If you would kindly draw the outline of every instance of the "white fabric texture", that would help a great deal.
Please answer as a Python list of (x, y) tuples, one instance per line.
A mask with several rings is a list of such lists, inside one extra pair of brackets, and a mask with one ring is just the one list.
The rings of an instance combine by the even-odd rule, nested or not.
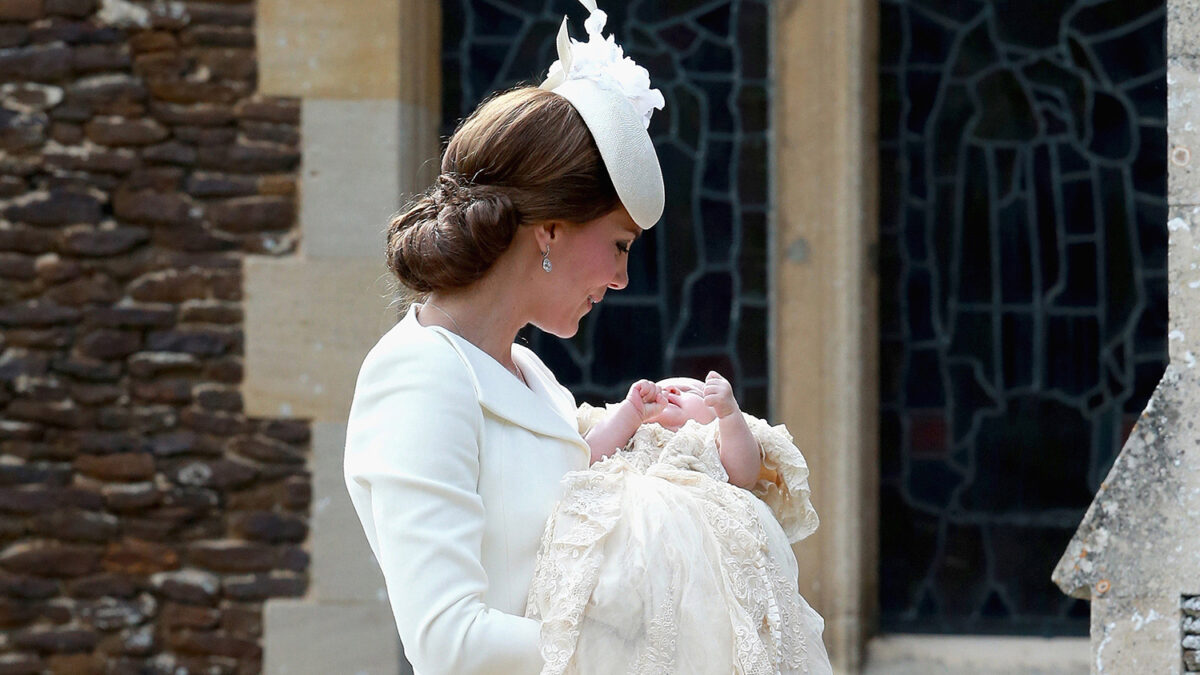
[(539, 623), (523, 616), (536, 553), (546, 519), (559, 496), (562, 475), (588, 467), (591, 452), (576, 430), (574, 399), (532, 352), (514, 344), (512, 356), (529, 384), (528, 388), (487, 354), (451, 332), (417, 323), (414, 307), (368, 354), (360, 372), (348, 423), (344, 463), (346, 485), (371, 548), (383, 572), (398, 632), (417, 675), (535, 674), (544, 667), (538, 646)]
[[(527, 605), (527, 616), (542, 620), (541, 649), (546, 662), (542, 675), (614, 673), (704, 675), (791, 673), (827, 674), (832, 672), (821, 636), (825, 622), (798, 593), (797, 565), (789, 544), (813, 533), (819, 521), (809, 499), (806, 463), (784, 428), (747, 416), (747, 422), (766, 454), (768, 467), (777, 470), (778, 484), (760, 480), (752, 492), (729, 484), (716, 447), (717, 424), (688, 423), (676, 433), (653, 424), (642, 426), (626, 448), (587, 469), (564, 476), (564, 495), (546, 525)], [(586, 405), (580, 407), (580, 432), (585, 433), (605, 412)]]

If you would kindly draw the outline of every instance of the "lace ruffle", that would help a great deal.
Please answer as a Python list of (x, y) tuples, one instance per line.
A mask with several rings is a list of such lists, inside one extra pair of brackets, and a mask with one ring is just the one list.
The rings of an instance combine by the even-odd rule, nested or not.
[(540, 645), (545, 664), (543, 675), (565, 673), (572, 660), (580, 634), (583, 613), (596, 586), (601, 566), (604, 562), (603, 541), (616, 525), (621, 516), (619, 500), (612, 497), (621, 490), (619, 459), (613, 463), (614, 471), (580, 471), (567, 473), (562, 480), (565, 497), (552, 512), (543, 535), (527, 600), (526, 616), (542, 620)]
[(720, 564), (726, 584), (735, 601), (727, 605), (735, 639), (737, 672), (753, 675), (766, 675), (782, 672), (808, 672), (808, 647), (804, 629), (797, 579), (783, 573), (775, 556), (792, 555), (790, 551), (772, 550), (766, 528), (775, 524), (762, 521), (754, 506), (754, 497), (737, 487), (667, 464), (655, 464), (648, 475), (657, 476), (691, 490), (702, 505), (708, 523), (721, 551)]
[[(543, 675), (619, 672), (642, 673), (828, 673), (828, 659), (820, 639), (823, 622), (798, 593), (794, 559), (788, 543), (794, 532), (810, 533), (817, 523), (808, 500), (807, 467), (785, 431), (749, 421), (782, 483), (753, 494), (729, 484), (713, 439), (714, 429), (691, 422), (676, 433), (655, 425), (643, 425), (625, 450), (564, 478), (564, 497), (548, 521), (528, 599), (527, 615), (542, 620)], [(607, 412), (587, 405), (580, 407), (580, 430), (582, 434)], [(790, 532), (780, 525), (784, 515), (794, 524)]]
[(608, 409), (593, 406), (587, 403), (583, 403), (578, 406), (576, 418), (578, 430), (581, 436), (586, 436), (589, 431), (601, 420), (610, 413)]
[(764, 466), (779, 473), (780, 480), (773, 482), (760, 480), (751, 491), (768, 505), (780, 523), (790, 542), (794, 543), (812, 534), (819, 527), (819, 517), (811, 502), (811, 494), (808, 480), (809, 469), (806, 461), (784, 425), (771, 425), (765, 421), (745, 414), (747, 424), (765, 452)]
[[(748, 414), (744, 414), (748, 426), (765, 453), (764, 465), (779, 474), (776, 482), (761, 480), (751, 490), (769, 506), (792, 544), (814, 533), (819, 525), (819, 517), (811, 502), (808, 465), (800, 450), (794, 445), (793, 438), (784, 425), (774, 425)], [(728, 477), (721, 463), (714, 439), (718, 432), (718, 424), (714, 422), (703, 425), (690, 421), (675, 433), (655, 424), (642, 425), (622, 453), (642, 471), (659, 458), (674, 455), (679, 450), (704, 462), (704, 472), (721, 481), (727, 481)], [(616, 406), (598, 408), (585, 403), (579, 407), (577, 416), (580, 434), (584, 435)], [(692, 449), (697, 442), (701, 449)]]

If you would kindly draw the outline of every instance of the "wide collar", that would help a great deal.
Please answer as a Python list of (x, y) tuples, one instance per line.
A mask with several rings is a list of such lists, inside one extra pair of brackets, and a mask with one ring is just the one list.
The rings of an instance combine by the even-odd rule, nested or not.
[(415, 304), (403, 320), (411, 321), (415, 328), (433, 331), (447, 340), (469, 367), (480, 405), (495, 416), (539, 434), (558, 438), (575, 444), (590, 454), (589, 448), (578, 432), (573, 398), (563, 390), (547, 367), (529, 350), (514, 344), (512, 348), (512, 358), (528, 382), (528, 387), (491, 356), (464, 338), (440, 326), (422, 326), (416, 319)]

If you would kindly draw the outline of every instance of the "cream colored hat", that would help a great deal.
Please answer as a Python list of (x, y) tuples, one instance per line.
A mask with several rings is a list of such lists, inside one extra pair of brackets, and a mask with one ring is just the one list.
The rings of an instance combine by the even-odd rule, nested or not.
[(665, 190), (660, 165), (647, 130), (653, 110), (664, 108), (665, 102), (660, 91), (650, 87), (649, 72), (626, 56), (611, 36), (604, 38), (601, 33), (607, 20), (606, 14), (597, 8), (595, 0), (579, 0), (590, 13), (585, 23), (589, 41), (583, 44), (569, 37), (566, 17), (561, 25), (557, 38), (558, 60), (551, 65), (548, 76), (540, 87), (565, 97), (579, 113), (592, 134), (620, 200), (636, 224), (643, 229), (651, 228), (662, 216)]

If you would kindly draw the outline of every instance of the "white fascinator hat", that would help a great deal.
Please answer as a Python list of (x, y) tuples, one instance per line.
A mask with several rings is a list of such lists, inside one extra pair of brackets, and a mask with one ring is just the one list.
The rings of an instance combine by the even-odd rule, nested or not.
[(584, 25), (589, 40), (585, 43), (569, 38), (565, 16), (558, 33), (557, 42), (558, 60), (551, 65), (547, 78), (539, 87), (566, 98), (580, 114), (592, 135), (620, 200), (636, 224), (643, 229), (651, 228), (662, 216), (665, 190), (660, 165), (647, 130), (653, 110), (664, 108), (665, 102), (660, 90), (650, 87), (649, 73), (627, 56), (611, 35), (606, 38), (601, 34), (608, 16), (597, 8), (595, 0), (579, 0), (590, 13)]

